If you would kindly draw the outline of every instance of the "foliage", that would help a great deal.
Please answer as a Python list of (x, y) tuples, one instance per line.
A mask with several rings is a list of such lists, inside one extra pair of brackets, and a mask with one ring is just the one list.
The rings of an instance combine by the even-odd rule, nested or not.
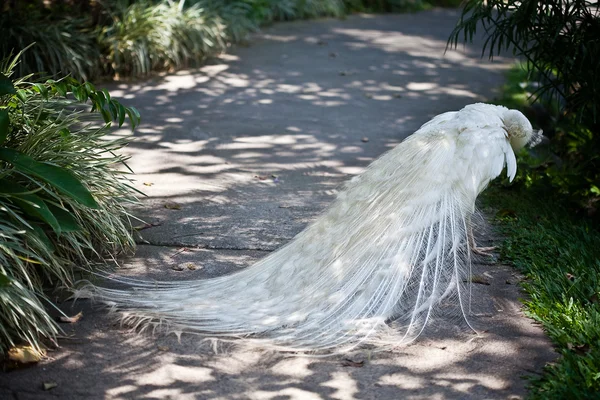
[(482, 54), (488, 53), (490, 57), (509, 49), (526, 61), (527, 76), (522, 92), (529, 94), (531, 99), (540, 103), (529, 110), (530, 117), (549, 127), (545, 131), (550, 140), (549, 151), (541, 158), (537, 156), (530, 157), (530, 173), (526, 179), (532, 184), (552, 185), (558, 192), (571, 194), (573, 200), (592, 213), (596, 212), (598, 202), (600, 198), (600, 65), (597, 61), (600, 56), (600, 23), (599, 2), (568, 0), (534, 1), (468, 0), (465, 5), (461, 18), (449, 40), (449, 45), (457, 45), (462, 33), (463, 40), (472, 40), (477, 30), (483, 28), (485, 39)]
[[(501, 257), (515, 266), (526, 275), (522, 284), (528, 295), (526, 303), (527, 313), (543, 325), (561, 357), (557, 362), (546, 366), (544, 375), (531, 379), (531, 397), (537, 399), (596, 399), (600, 389), (600, 230), (586, 219), (574, 217), (568, 203), (561, 197), (549, 191), (524, 191), (517, 185), (509, 189), (494, 187), (484, 194), (484, 201), (498, 210), (496, 217), (499, 229), (507, 238), (502, 246)], [(541, 204), (539, 198), (548, 200)]]
[(416, 11), (428, 8), (432, 5), (457, 6), (460, 0), (106, 0), (100, 1), (88, 0), (55, 1), (51, 0), (0, 0), (0, 57), (35, 43), (31, 50), (24, 54), (16, 72), (21, 76), (41, 70), (51, 76), (69, 75), (84, 80), (101, 76), (142, 76), (154, 71), (167, 71), (199, 64), (207, 58), (223, 51), (231, 44), (246, 40), (248, 34), (257, 30), (263, 25), (278, 21), (324, 17), (343, 17), (353, 11), (388, 12)]
[(507, 83), (504, 87), (502, 95), (496, 102), (505, 106), (522, 110), (535, 126), (542, 128), (548, 141), (524, 152), (518, 161), (519, 165), (516, 181), (523, 184), (526, 189), (550, 188), (567, 199), (595, 220), (600, 216), (597, 210), (600, 197), (600, 156), (597, 152), (600, 147), (598, 135), (594, 135), (592, 130), (581, 122), (572, 114), (559, 114), (560, 105), (548, 102), (529, 104), (532, 95), (538, 87), (538, 82), (531, 79), (526, 66), (517, 65), (508, 72)]
[[(134, 247), (124, 205), (135, 201), (134, 192), (124, 174), (114, 167), (125, 160), (115, 152), (125, 145), (125, 140), (105, 140), (112, 120), (122, 125), (128, 116), (133, 128), (139, 123), (139, 115), (135, 109), (125, 107), (111, 98), (108, 92), (96, 90), (90, 83), (81, 84), (72, 78), (42, 82), (30, 81), (30, 76), (15, 78), (14, 72), (19, 56), (5, 60), (0, 67), (0, 210), (2, 214), (0, 225), (0, 351), (23, 340), (39, 350), (42, 346), (41, 339), (53, 339), (59, 330), (43, 306), (50, 303), (42, 290), (48, 284), (70, 286), (75, 263), (91, 267), (94, 259), (101, 261), (104, 256), (110, 256)], [(84, 105), (89, 100), (92, 107)]]
[(471, 40), (476, 32), (478, 23), (482, 23), (486, 38), (483, 48), (483, 54), (487, 50), (490, 57), (511, 48), (517, 56), (527, 59), (530, 71), (538, 74), (541, 84), (535, 95), (554, 98), (563, 103), (565, 111), (579, 115), (588, 114), (596, 121), (600, 107), (600, 66), (597, 62), (600, 52), (600, 23), (599, 4), (595, 2), (575, 0), (553, 0), (549, 1), (529, 0), (522, 1), (510, 0), (494, 0), (490, 1), (476, 0), (469, 0), (465, 4), (461, 18), (451, 35), (450, 42), (456, 45), (462, 32), (464, 40)]
[(99, 74), (97, 61), (100, 57), (100, 53), (96, 43), (96, 34), (89, 28), (86, 18), (62, 18), (56, 19), (37, 10), (28, 8), (24, 10), (3, 12), (0, 15), (0, 58), (6, 56), (14, 51), (25, 48), (35, 43), (31, 50), (24, 54), (16, 72), (21, 76), (38, 71), (53, 75), (59, 72), (84, 79)]
[(163, 2), (154, 5), (149, 1), (138, 1), (127, 7), (121, 7), (112, 12), (112, 24), (102, 28), (99, 34), (99, 41), (109, 64), (113, 71), (120, 75), (143, 75), (155, 70), (167, 70), (183, 67), (194, 61), (199, 61), (224, 49), (227, 38), (224, 25), (218, 15), (202, 7), (200, 3), (184, 8), (184, 2), (175, 3)]

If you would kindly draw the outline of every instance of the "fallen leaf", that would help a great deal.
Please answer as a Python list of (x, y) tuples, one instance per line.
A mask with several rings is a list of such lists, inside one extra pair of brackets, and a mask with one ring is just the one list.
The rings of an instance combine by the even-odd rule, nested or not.
[(174, 265), (170, 268), (173, 270), (178, 271), (182, 271), (186, 268), (182, 265)]
[(162, 223), (158, 222), (154, 223), (146, 223), (133, 227), (133, 229), (139, 231), (153, 227), (154, 227), (162, 225)]
[(164, 352), (169, 351), (170, 348), (167, 346), (159, 345), (158, 348), (159, 351), (163, 351)]
[(266, 175), (257, 175), (254, 177), (260, 180), (266, 180), (270, 178)]
[(186, 267), (190, 270), (195, 270), (199, 268), (193, 263), (190, 262), (186, 264)]
[(151, 182), (144, 182), (143, 185), (148, 186), (152, 186), (155, 184)]
[(359, 368), (364, 366), (364, 361), (354, 361), (350, 359), (344, 359), (342, 363), (342, 366), (356, 367)]
[(55, 382), (44, 382), (43, 385), (43, 389), (47, 391), (57, 387), (59, 385)]
[(485, 285), (490, 285), (490, 281), (486, 278), (484, 276), (478, 275), (473, 275), (472, 274), (470, 282)]
[(183, 247), (179, 249), (174, 253), (170, 256), (172, 258), (181, 253), (190, 251), (190, 249), (185, 247)]
[(45, 355), (45, 354), (37, 351), (30, 346), (16, 346), (8, 350), (8, 356), (9, 360), (22, 364), (36, 363), (40, 361)]
[(75, 323), (79, 321), (82, 317), (83, 316), (83, 312), (81, 310), (79, 313), (72, 317), (62, 316), (59, 319), (60, 322), (67, 323)]
[(369, 138), (365, 137), (364, 136), (361, 140), (361, 141), (367, 143), (365, 142), (369, 142)]
[(168, 209), (176, 210), (180, 210), (181, 209), (181, 205), (175, 202), (168, 202), (164, 204), (164, 207)]
[(496, 217), (499, 218), (507, 217), (510, 218), (516, 218), (517, 216), (517, 214), (515, 210), (509, 209), (501, 209), (496, 213)]

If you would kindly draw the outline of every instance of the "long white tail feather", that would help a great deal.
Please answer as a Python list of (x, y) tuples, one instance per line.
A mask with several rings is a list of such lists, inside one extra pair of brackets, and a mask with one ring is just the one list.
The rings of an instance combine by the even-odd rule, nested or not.
[(476, 196), (507, 166), (510, 179), (516, 174), (516, 163), (511, 144), (511, 135), (530, 134), (531, 126), (524, 117), (510, 123), (514, 132), (506, 131), (507, 108), (476, 103), (459, 111), (437, 116), (396, 147), (375, 161), (360, 175), (352, 179), (327, 210), (289, 243), (246, 269), (231, 275), (199, 281), (153, 282), (124, 278), (110, 278), (131, 286), (133, 291), (90, 286), (93, 296), (123, 313), (125, 321), (141, 327), (155, 326), (165, 321), (173, 330), (198, 332), (210, 336), (243, 337), (254, 342), (288, 350), (326, 351), (345, 351), (361, 343), (397, 345), (415, 340), (438, 309), (445, 310), (443, 304), (456, 304), (465, 318), (469, 301), (464, 289), (470, 269), (470, 253), (467, 241), (467, 224), (474, 211)]

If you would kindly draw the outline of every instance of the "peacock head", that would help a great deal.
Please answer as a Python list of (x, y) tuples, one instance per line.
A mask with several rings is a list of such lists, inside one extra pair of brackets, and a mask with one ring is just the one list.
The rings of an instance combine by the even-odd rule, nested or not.
[(506, 110), (503, 115), (504, 128), (505, 128), (511, 147), (515, 152), (527, 145), (534, 146), (540, 142), (542, 138), (542, 130), (533, 130), (532, 126), (528, 119), (520, 112), (516, 110)]

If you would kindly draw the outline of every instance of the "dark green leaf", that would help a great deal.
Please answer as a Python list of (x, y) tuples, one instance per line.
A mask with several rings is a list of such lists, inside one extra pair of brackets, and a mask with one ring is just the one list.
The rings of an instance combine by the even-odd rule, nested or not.
[(122, 104), (118, 103), (118, 112), (119, 122), (118, 126), (121, 127), (123, 124), (126, 116), (126, 112), (125, 108)]
[(56, 91), (60, 96), (65, 97), (67, 96), (67, 85), (63, 82), (57, 82), (54, 86), (54, 87)]
[(99, 110), (103, 108), (105, 104), (105, 101), (104, 94), (101, 92), (90, 93), (90, 98), (92, 101), (92, 111)]
[(0, 287), (3, 287), (8, 286), (11, 282), (10, 278), (4, 274), (0, 272)]
[(46, 234), (44, 230), (39, 225), (35, 224), (31, 224), (32, 229), (27, 229), (28, 234), (36, 236), (44, 245), (50, 253), (54, 252), (55, 248), (52, 241), (50, 239)]
[(38, 83), (34, 83), (34, 87), (37, 92), (42, 96), (42, 98), (47, 100), (48, 98), (48, 90), (46, 86), (42, 84)]
[(73, 232), (81, 230), (81, 226), (79, 224), (77, 220), (73, 215), (73, 214), (67, 211), (52, 204), (48, 204), (49, 209), (54, 215), (58, 221), (60, 225), (62, 232)]
[(8, 179), (0, 179), (0, 193), (9, 195), (10, 200), (22, 210), (27, 215), (39, 218), (50, 225), (53, 230), (60, 235), (61, 229), (57, 220), (42, 198), (32, 193), (32, 191), (21, 185)]
[(7, 76), (2, 73), (0, 73), (0, 96), (2, 96), (8, 94), (15, 94), (16, 92), (15, 88), (11, 80)]
[(30, 216), (37, 217), (48, 224), (58, 236), (62, 232), (59, 223), (46, 204), (39, 196), (31, 194), (14, 194), (11, 199), (16, 205), (20, 207), (23, 212)]
[(107, 105), (110, 112), (111, 118), (113, 120), (119, 119), (118, 118), (118, 112), (117, 108), (115, 104), (119, 104), (115, 101), (109, 101)]
[(103, 108), (99, 110), (104, 120), (108, 123), (112, 121), (112, 119), (110, 113), (104, 108)]
[(28, 97), (27, 91), (26, 91), (22, 89), (18, 89), (16, 95), (17, 93), (17, 97), (23, 102), (27, 102), (26, 101)]
[(106, 89), (102, 89), (102, 92), (107, 100), (107, 102), (111, 102), (111, 98), (110, 94)]
[(126, 108), (127, 114), (129, 116), (132, 126), (132, 131), (138, 125), (139, 125), (141, 119), (138, 110), (134, 107), (128, 107), (130, 108)]
[(73, 89), (73, 93), (76, 99), (81, 102), (85, 102), (88, 98), (88, 94), (83, 86), (74, 86)]
[(74, 175), (67, 170), (47, 163), (38, 162), (30, 157), (11, 149), (5, 148), (0, 148), (0, 159), (11, 163), (16, 170), (28, 175), (33, 175), (49, 183), (59, 191), (77, 201), (81, 204), (91, 208), (97, 208), (98, 205), (91, 194)]
[(0, 145), (5, 142), (6, 139), (8, 134), (9, 126), (9, 115), (8, 110), (2, 109), (4, 110), (0, 110)]
[(96, 92), (96, 90), (93, 84), (89, 82), (85, 82), (84, 85), (83, 85), (88, 95), (92, 93)]

